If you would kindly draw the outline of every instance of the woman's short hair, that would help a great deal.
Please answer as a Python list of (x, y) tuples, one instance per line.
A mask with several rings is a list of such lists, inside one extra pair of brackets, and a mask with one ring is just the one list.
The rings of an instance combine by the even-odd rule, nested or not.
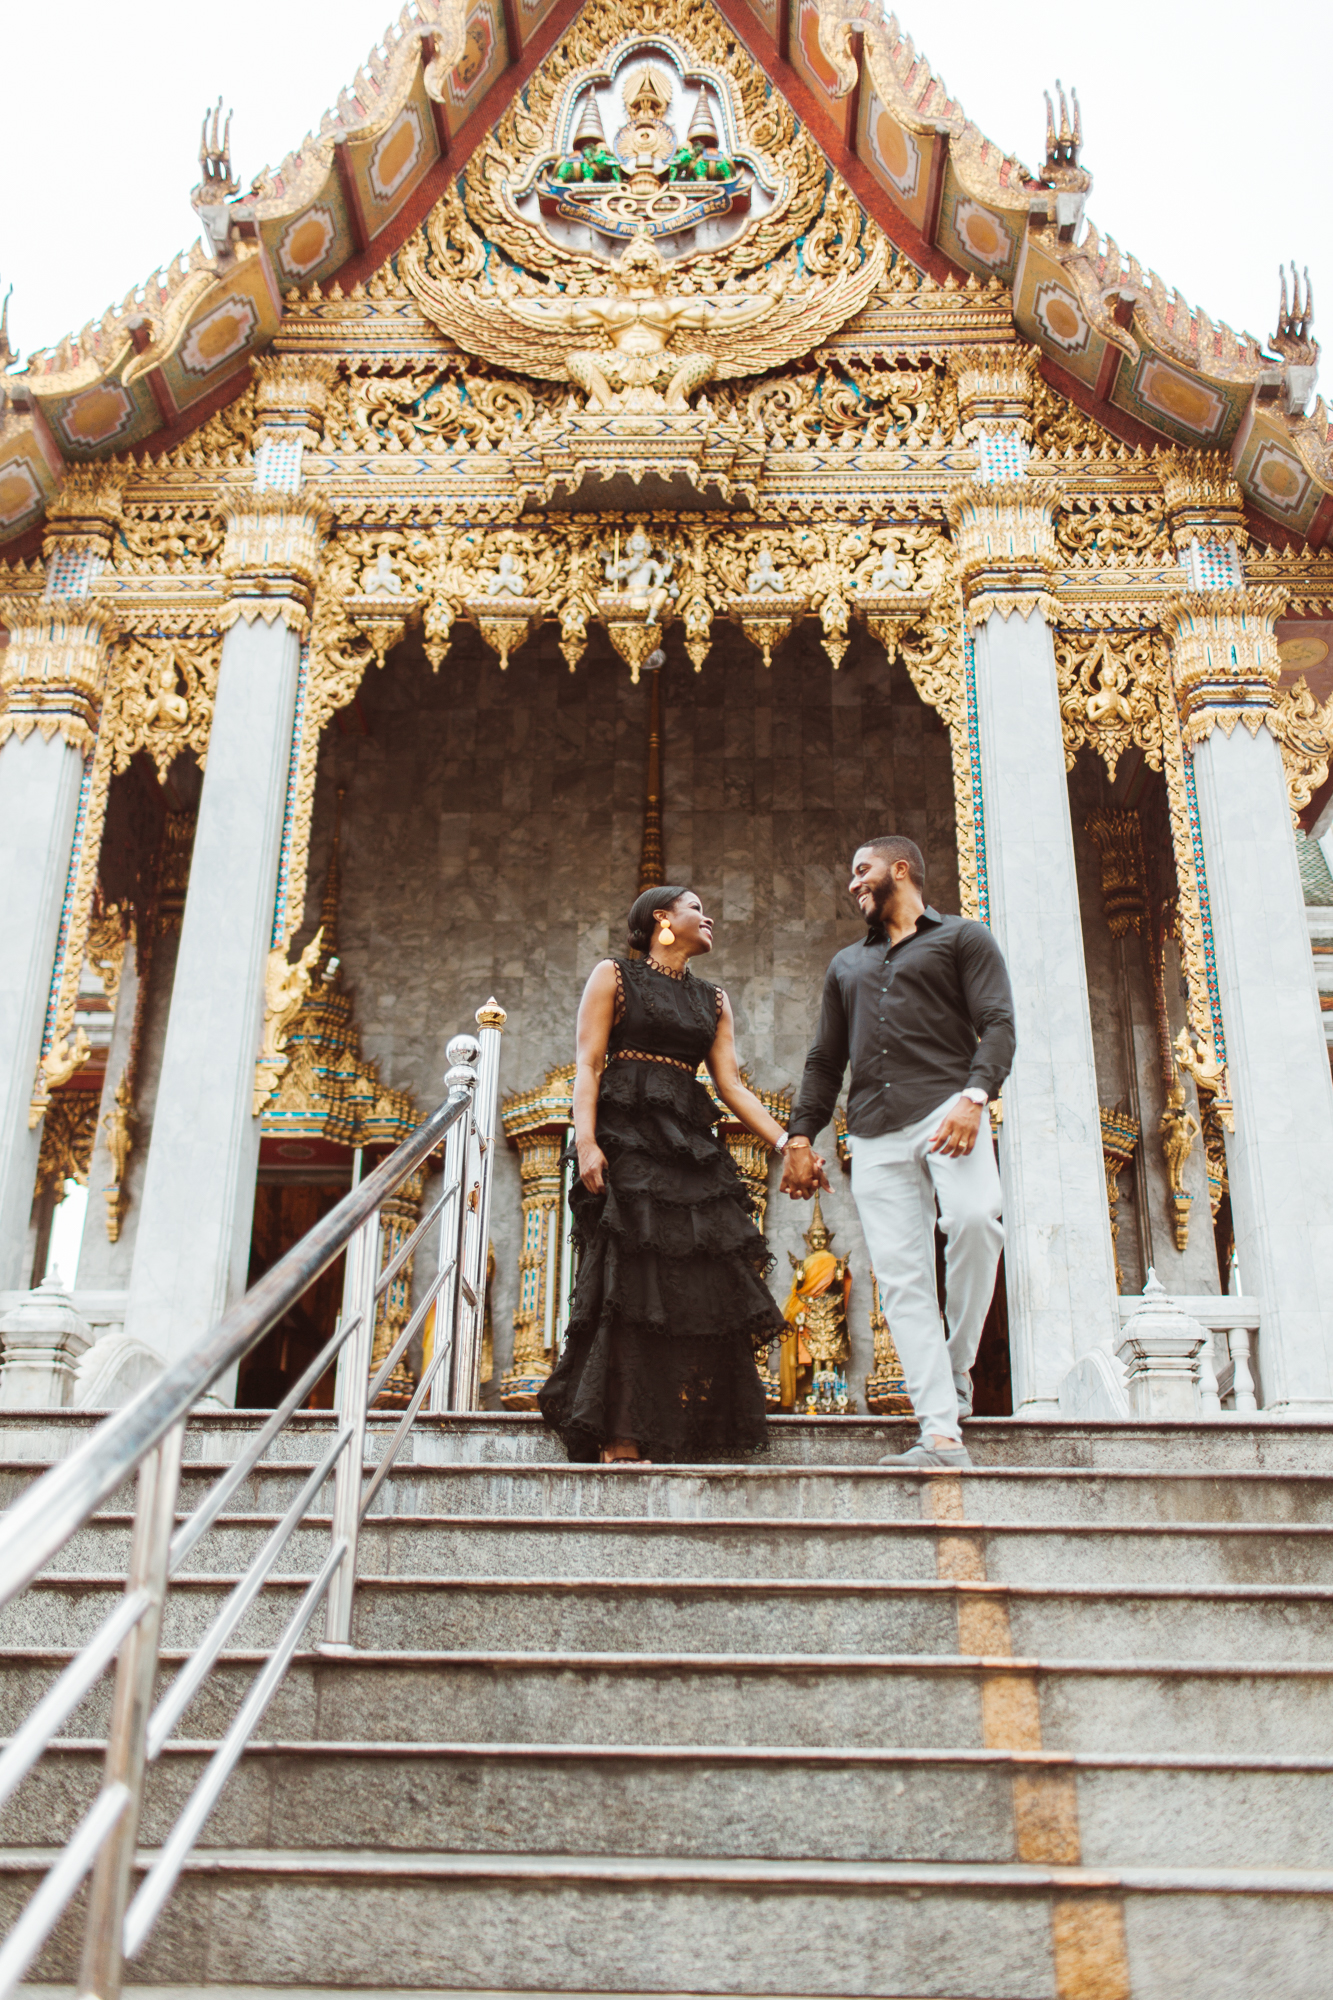
[(627, 921), (627, 941), (629, 949), (647, 953), (651, 946), (656, 910), (669, 911), (682, 896), (688, 893), (687, 885), (658, 885), (649, 888), (639, 895), (631, 907)]

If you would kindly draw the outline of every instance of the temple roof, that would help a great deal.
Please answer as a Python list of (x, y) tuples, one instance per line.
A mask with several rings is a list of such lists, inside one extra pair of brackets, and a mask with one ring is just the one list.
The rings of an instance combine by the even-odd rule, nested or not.
[[(1050, 107), (1043, 168), (1033, 173), (984, 138), (877, 0), (698, 0), (716, 7), (892, 243), (934, 278), (996, 280), (1010, 292), (1017, 331), (1040, 350), (1047, 381), (1125, 441), (1227, 451), (1259, 532), (1333, 546), (1333, 430), (1321, 399), (1307, 417), (1319, 348), (1310, 336), (1308, 292), (1286, 298), (1271, 351), (1211, 320), (1088, 224), (1077, 105)], [(361, 283), (402, 246), (577, 16), (584, 0), (412, 0), (313, 135), (244, 192), (232, 175), (224, 128), (207, 128), (195, 201), (202, 240), (82, 332), (0, 374), (0, 543), (25, 544), (72, 464), (173, 445), (239, 392), (301, 290)]]

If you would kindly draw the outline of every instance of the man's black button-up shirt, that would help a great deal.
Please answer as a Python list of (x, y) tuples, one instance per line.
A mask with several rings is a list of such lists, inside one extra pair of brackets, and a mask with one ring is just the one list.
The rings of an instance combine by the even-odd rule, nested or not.
[(990, 930), (981, 923), (939, 913), (928, 905), (915, 929), (894, 946), (880, 930), (836, 954), (826, 974), (817, 1036), (810, 1050), (788, 1131), (813, 1139), (831, 1118), (849, 1058), (851, 1067), (847, 1130), (854, 1137), (873, 1137), (916, 1123), (968, 1086), (982, 1087), (993, 1098), (1008, 1073), (1016, 1046), (1012, 991), (1003, 958)]

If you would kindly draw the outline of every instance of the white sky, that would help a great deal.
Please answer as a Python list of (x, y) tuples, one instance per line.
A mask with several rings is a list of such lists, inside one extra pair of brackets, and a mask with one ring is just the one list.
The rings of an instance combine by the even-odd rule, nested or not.
[[(1121, 0), (1113, 9), (1065, 1), (900, 0), (903, 24), (983, 132), (1034, 169), (1042, 163), (1043, 91), (1058, 76), (1078, 86), (1084, 114), (1084, 162), (1095, 175), (1089, 217), (1210, 315), (1266, 339), (1275, 324), (1278, 260), (1309, 264), (1324, 330), (1333, 325), (1333, 239), (1327, 158), (1333, 11), (1327, 0), (1269, 0), (1261, 8), (1231, 0)], [(0, 130), (0, 292), (12, 281), (11, 338), (24, 354), (80, 329), (198, 234), (187, 196), (195, 180), (200, 114), (220, 91), (233, 109), (233, 160), (244, 186), (264, 164), (276, 166), (333, 103), (390, 19), (389, 0), (229, 0), (224, 10), (155, 0), (63, 0), (57, 11), (31, 5), (6, 9)]]

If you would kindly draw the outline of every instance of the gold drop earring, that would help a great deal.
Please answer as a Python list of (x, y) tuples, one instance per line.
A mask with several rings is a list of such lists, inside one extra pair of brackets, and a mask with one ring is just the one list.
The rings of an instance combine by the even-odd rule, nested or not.
[(675, 934), (670, 925), (669, 920), (663, 920), (659, 934), (659, 943), (665, 946), (669, 946), (675, 942)]

